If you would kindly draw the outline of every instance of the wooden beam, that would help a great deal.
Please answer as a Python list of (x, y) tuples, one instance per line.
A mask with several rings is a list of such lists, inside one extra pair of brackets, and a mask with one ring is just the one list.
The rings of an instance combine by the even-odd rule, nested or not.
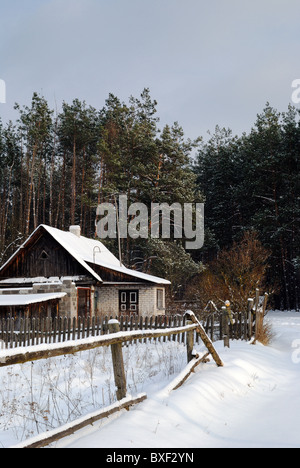
[(182, 378), (176, 385), (173, 389), (174, 390), (176, 390), (182, 386), (193, 372), (195, 371), (196, 367), (202, 363), (204, 363), (209, 362), (209, 361), (208, 357), (210, 353), (206, 353), (203, 357), (199, 358), (195, 358), (190, 362), (191, 366), (187, 372)]
[(187, 311), (185, 315), (196, 325), (196, 330), (199, 334), (203, 342), (215, 361), (218, 367), (223, 367), (224, 365), (217, 352), (214, 347), (212, 342), (206, 333), (203, 327), (199, 321), (197, 319), (195, 315), (192, 311)]
[(47, 446), (52, 443), (59, 441), (63, 438), (73, 434), (77, 431), (102, 419), (107, 418), (111, 415), (116, 413), (124, 409), (128, 409), (132, 406), (142, 402), (147, 399), (147, 394), (142, 394), (133, 399), (126, 398), (116, 404), (89, 415), (59, 428), (38, 436), (11, 448), (42, 448)]
[[(126, 378), (123, 358), (122, 347), (122, 343), (116, 343), (118, 344), (111, 345), (111, 349), (115, 381), (115, 385), (117, 389), (116, 394), (119, 401), (125, 398), (127, 392), (126, 385)], [(120, 323), (116, 320), (111, 320), (108, 322), (109, 330), (110, 334), (112, 334), (120, 332)]]

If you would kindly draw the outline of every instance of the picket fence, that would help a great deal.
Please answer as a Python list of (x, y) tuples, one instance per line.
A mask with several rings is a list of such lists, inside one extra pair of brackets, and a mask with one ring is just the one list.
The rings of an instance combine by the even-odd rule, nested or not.
[[(112, 318), (119, 319), (121, 331), (144, 330), (151, 330), (182, 327), (186, 325), (186, 320), (185, 316), (174, 315), (172, 316), (164, 316), (142, 317), (135, 316), (107, 317), (82, 317), (70, 319), (66, 317), (46, 318), (28, 318), (16, 320), (12, 318), (4, 319), (0, 319), (0, 347), (7, 349), (22, 347), (34, 346), (40, 344), (58, 343), (75, 340), (104, 335), (108, 333), (108, 321)], [(212, 341), (223, 340), (224, 334), (228, 335), (228, 329), (225, 331), (224, 320), (224, 316), (220, 311), (206, 315), (195, 315), (203, 326), (206, 332)], [(232, 313), (233, 323), (229, 322), (229, 338), (246, 340), (250, 339), (252, 335), (251, 330), (252, 327), (247, 313)], [(186, 337), (184, 333), (181, 337), (176, 335), (169, 339), (185, 341)], [(195, 332), (195, 340), (198, 344), (201, 338)], [(166, 337), (160, 339), (166, 340)]]

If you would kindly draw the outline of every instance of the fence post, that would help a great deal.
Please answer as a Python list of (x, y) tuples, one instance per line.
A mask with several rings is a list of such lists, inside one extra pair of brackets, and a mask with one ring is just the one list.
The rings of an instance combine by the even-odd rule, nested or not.
[(256, 341), (262, 333), (263, 331), (264, 319), (266, 311), (267, 303), (268, 299), (268, 295), (266, 292), (264, 296), (264, 301), (261, 309), (259, 311), (257, 308), (256, 312), (256, 316), (255, 333), (255, 337), (254, 344)]
[(229, 334), (229, 319), (227, 310), (225, 306), (223, 306), (222, 309), (223, 332), (224, 346), (229, 348), (230, 347)]
[[(119, 401), (126, 397), (127, 390), (126, 387), (126, 377), (125, 373), (123, 357), (122, 348), (122, 342), (117, 344), (111, 345), (111, 349), (113, 365), (114, 373), (115, 385), (117, 389), (116, 394)], [(120, 332), (120, 324), (117, 320), (113, 319), (108, 322), (109, 332), (111, 334)]]
[[(192, 361), (193, 357), (194, 341), (194, 330), (187, 332), (187, 357), (188, 363)], [(191, 320), (187, 320), (186, 323), (186, 325), (193, 325), (193, 323)]]
[(228, 316), (229, 319), (231, 323), (231, 325), (235, 325), (233, 324), (235, 323), (232, 315), (231, 307), (231, 304), (229, 300), (228, 299), (225, 303), (226, 309)]
[(263, 304), (263, 308), (262, 313), (263, 311), (263, 316), (265, 316), (267, 307), (268, 297), (269, 297), (268, 293), (265, 293), (264, 298)]
[(256, 293), (255, 302), (254, 309), (255, 307), (255, 312), (259, 311), (258, 310), (259, 304), (260, 295), (260, 291), (257, 287), (256, 289)]
[(252, 328), (253, 324), (253, 319), (252, 312), (254, 303), (254, 299), (250, 298), (248, 300), (248, 319), (249, 323), (248, 334), (249, 339), (251, 340), (253, 332)]

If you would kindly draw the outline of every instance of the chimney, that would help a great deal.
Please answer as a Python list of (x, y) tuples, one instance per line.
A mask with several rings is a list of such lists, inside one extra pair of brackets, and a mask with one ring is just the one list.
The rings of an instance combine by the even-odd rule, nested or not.
[(79, 239), (81, 235), (81, 230), (80, 226), (70, 226), (69, 231), (73, 234), (77, 236)]

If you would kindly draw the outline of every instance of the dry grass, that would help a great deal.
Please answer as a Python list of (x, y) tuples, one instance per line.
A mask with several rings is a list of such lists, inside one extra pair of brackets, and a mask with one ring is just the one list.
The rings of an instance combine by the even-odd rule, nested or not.
[(274, 337), (274, 333), (270, 322), (266, 320), (265, 319), (259, 327), (256, 334), (256, 340), (265, 346), (268, 346), (272, 341)]

